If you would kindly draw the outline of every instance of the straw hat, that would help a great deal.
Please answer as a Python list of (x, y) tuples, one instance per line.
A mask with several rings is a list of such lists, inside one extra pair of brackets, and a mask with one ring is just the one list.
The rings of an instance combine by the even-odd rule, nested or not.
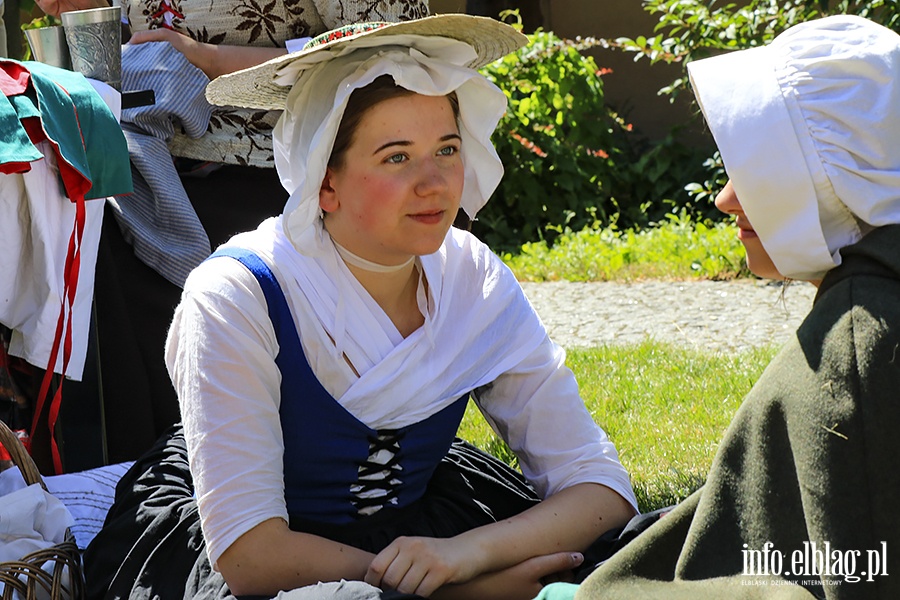
[(527, 43), (527, 38), (511, 26), (489, 18), (460, 14), (433, 15), (420, 19), (393, 23), (375, 22), (350, 25), (324, 33), (308, 42), (301, 51), (285, 55), (253, 67), (218, 77), (209, 84), (206, 91), (207, 100), (212, 104), (217, 105), (274, 110), (283, 109), (293, 81), (286, 85), (275, 82), (280, 70), (299, 60), (313, 64), (337, 55), (352, 43), (365, 39), (367, 43), (384, 36), (407, 35), (450, 38), (464, 42), (473, 48), (477, 56), (467, 67), (477, 69), (514, 51)]

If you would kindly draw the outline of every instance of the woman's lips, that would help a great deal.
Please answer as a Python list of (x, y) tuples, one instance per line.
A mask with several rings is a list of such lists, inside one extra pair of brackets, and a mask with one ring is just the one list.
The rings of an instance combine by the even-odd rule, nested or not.
[(418, 222), (425, 224), (437, 224), (443, 221), (445, 211), (441, 210), (431, 211), (412, 214), (409, 216)]
[(742, 241), (750, 239), (758, 239), (758, 234), (752, 229), (739, 228), (738, 233), (738, 239)]

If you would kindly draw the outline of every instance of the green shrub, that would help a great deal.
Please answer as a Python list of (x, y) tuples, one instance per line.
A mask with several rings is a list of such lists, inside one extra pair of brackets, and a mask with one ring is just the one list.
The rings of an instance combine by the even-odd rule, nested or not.
[(592, 58), (580, 53), (595, 42), (563, 40), (549, 32), (538, 31), (530, 36), (526, 47), (483, 68), (484, 75), (502, 89), (509, 99), (509, 106), (494, 135), (493, 141), (506, 169), (505, 176), (490, 202), (481, 212), (472, 230), (494, 247), (511, 247), (524, 241), (544, 238), (546, 225), (568, 223), (577, 229), (589, 223), (588, 209), (604, 219), (616, 212), (607, 182), (621, 152), (617, 146), (617, 137), (629, 128), (605, 107), (601, 71)]
[[(799, 23), (835, 14), (852, 14), (865, 17), (895, 30), (900, 29), (900, 7), (895, 0), (837, 0), (750, 0), (742, 5), (704, 0), (644, 0), (644, 9), (659, 18), (653, 36), (639, 36), (635, 39), (623, 38), (616, 40), (615, 47), (637, 53), (636, 59), (644, 57), (652, 61), (687, 62), (723, 52), (764, 45), (786, 29)], [(675, 93), (687, 86), (687, 78), (681, 77), (662, 89), (662, 93)]]
[(703, 157), (680, 143), (677, 133), (651, 145), (632, 131), (632, 127), (606, 104), (602, 77), (609, 71), (598, 67), (594, 59), (582, 52), (593, 47), (609, 47), (609, 42), (591, 38), (571, 40), (562, 39), (551, 32), (538, 31), (530, 36), (528, 46), (483, 68), (482, 73), (505, 92), (510, 104), (492, 139), (507, 171), (501, 184), (472, 227), (475, 234), (499, 251), (516, 249), (523, 243), (542, 240), (552, 243), (564, 227), (577, 231), (595, 222), (640, 227), (678, 208), (694, 209), (684, 187), (688, 176), (701, 177)]
[(728, 279), (749, 276), (744, 259), (744, 251), (732, 225), (723, 222), (695, 221), (684, 211), (677, 215), (671, 214), (662, 222), (643, 229), (619, 229), (614, 225), (604, 227), (598, 222), (579, 231), (564, 229), (551, 247), (546, 241), (525, 243), (516, 253), (503, 253), (502, 258), (520, 281), (627, 281), (647, 279)]

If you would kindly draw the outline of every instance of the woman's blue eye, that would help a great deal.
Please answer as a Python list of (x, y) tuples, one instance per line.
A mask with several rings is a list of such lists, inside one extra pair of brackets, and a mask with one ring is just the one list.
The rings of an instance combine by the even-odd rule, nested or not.
[(449, 146), (442, 148), (438, 153), (443, 156), (452, 156), (458, 152), (458, 148), (454, 146)]
[(386, 162), (394, 164), (398, 164), (403, 162), (406, 160), (406, 156), (403, 154), (396, 154), (389, 156), (386, 160)]

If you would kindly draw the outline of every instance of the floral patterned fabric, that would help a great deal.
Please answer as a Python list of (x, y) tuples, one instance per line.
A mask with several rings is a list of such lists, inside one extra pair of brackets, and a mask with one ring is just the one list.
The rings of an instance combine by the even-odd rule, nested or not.
[[(123, 0), (122, 6), (133, 31), (166, 27), (187, 35), (201, 42), (229, 45), (283, 47), (286, 40), (314, 36), (344, 25), (366, 21), (400, 21), (420, 18), (428, 15), (428, 0), (225, 0), (218, 2), (211, 0)], [(170, 144), (172, 155), (221, 163), (273, 167), (271, 130), (281, 112), (219, 107), (214, 110), (207, 133), (195, 140), (178, 130)]]

